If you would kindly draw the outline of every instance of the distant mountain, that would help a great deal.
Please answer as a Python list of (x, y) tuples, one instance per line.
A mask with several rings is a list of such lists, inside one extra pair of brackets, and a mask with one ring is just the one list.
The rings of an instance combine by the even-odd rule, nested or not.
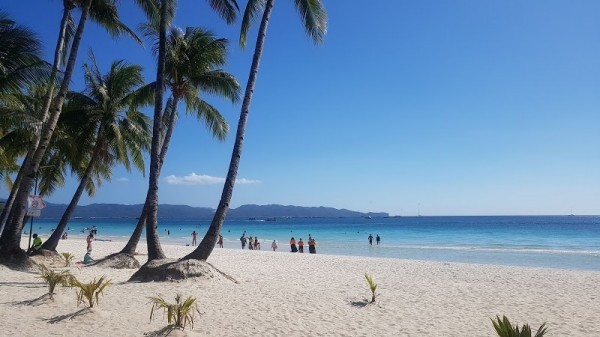
[[(310, 207), (275, 205), (245, 205), (229, 210), (228, 217), (243, 218), (266, 218), (291, 217), (387, 217), (388, 213), (365, 213), (353, 211), (345, 209), (337, 209), (329, 207)], [(84, 206), (78, 206), (75, 210), (73, 217), (81, 217), (85, 218), (94, 217), (110, 217), (114, 218), (123, 217), (128, 217), (132, 218), (139, 217), (143, 206), (142, 204), (129, 205), (117, 204), (91, 204)], [(185, 205), (178, 205), (160, 204), (158, 212), (158, 216), (164, 218), (203, 218), (212, 217), (215, 210), (207, 207), (193, 207)], [(41, 218), (60, 218), (67, 206), (66, 204), (59, 204), (47, 203), (47, 207), (43, 209)]]

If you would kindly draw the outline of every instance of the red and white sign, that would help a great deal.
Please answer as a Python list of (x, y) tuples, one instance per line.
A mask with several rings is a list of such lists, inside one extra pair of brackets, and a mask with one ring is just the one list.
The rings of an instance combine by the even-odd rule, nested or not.
[(46, 205), (40, 195), (31, 195), (28, 199), (28, 206), (27, 215), (30, 216), (38, 216), (38, 218), (41, 214), (41, 210), (46, 207)]

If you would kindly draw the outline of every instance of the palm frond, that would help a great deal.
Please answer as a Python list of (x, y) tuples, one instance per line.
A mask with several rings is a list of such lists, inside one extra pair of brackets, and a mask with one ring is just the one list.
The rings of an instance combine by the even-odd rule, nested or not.
[(327, 12), (321, 0), (293, 0), (301, 18), (305, 31), (313, 40), (317, 44), (322, 43), (327, 30)]
[(247, 35), (251, 25), (263, 12), (266, 4), (266, 0), (248, 0), (244, 13), (242, 20), (240, 35), (239, 44), (241, 48), (245, 48), (247, 41)]

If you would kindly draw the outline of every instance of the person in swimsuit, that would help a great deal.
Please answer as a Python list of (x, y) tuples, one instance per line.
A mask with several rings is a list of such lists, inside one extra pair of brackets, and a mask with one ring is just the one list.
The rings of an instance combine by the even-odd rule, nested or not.
[(299, 253), (303, 253), (304, 242), (303, 241), (301, 237), (298, 242), (298, 249)]
[(298, 251), (296, 247), (296, 242), (293, 236), (290, 240), (291, 253), (292, 252), (296, 252)]

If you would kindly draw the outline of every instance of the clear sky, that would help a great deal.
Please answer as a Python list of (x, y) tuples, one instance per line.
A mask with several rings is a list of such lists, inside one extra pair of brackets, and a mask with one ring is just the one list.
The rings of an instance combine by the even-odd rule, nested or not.
[[(245, 144), (238, 177), (246, 182), (236, 184), (231, 207), (252, 203), (334, 207), (363, 211), (382, 211), (398, 215), (462, 215), (600, 214), (600, 7), (600, 0), (469, 1), (324, 0), (329, 14), (328, 33), (322, 46), (315, 46), (304, 33), (291, 0), (278, 0), (275, 4), (249, 118)], [(203, 125), (181, 114), (161, 176), (160, 203), (183, 204), (216, 208), (229, 161), (234, 137), (233, 131), (223, 144), (210, 139)], [(224, 69), (236, 75), (242, 86), (246, 85), (255, 39), (255, 29), (245, 51), (238, 47), (239, 22), (227, 27), (209, 9), (204, 0), (180, 0), (175, 24), (180, 27), (203, 26), (230, 40), (229, 64)], [(104, 73), (113, 60), (122, 59), (143, 65), (148, 82), (155, 80), (155, 63), (149, 47), (143, 49), (127, 38), (114, 40), (92, 23), (86, 28), (72, 90), (83, 90), (81, 66), (87, 59), (87, 51), (92, 48)], [(32, 28), (44, 41), (46, 59), (50, 60), (56, 40), (62, 4), (59, 0), (4, 1), (0, 7), (15, 20)], [(94, 199), (84, 197), (79, 203), (143, 203), (148, 181), (138, 172), (129, 172), (115, 167), (113, 181), (102, 185)], [(235, 131), (240, 107), (216, 98), (205, 97), (221, 111)], [(133, 28), (143, 21), (142, 13), (129, 1), (121, 1), (122, 20)], [(74, 179), (47, 200), (67, 204), (76, 186)], [(6, 186), (1, 187), (0, 195), (7, 195)]]

